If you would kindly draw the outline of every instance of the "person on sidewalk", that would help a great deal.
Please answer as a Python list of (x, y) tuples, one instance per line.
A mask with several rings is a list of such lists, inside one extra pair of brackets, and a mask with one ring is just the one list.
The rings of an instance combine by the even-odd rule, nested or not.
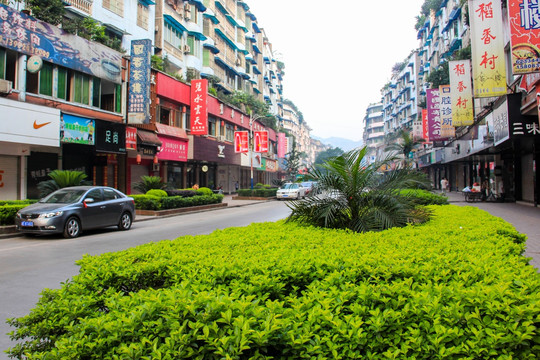
[(441, 190), (443, 195), (446, 195), (446, 193), (448, 186), (449, 182), (448, 181), (444, 176), (441, 180)]

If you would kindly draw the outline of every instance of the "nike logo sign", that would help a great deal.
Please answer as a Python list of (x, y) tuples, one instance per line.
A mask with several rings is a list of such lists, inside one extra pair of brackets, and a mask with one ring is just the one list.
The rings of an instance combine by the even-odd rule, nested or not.
[(33, 127), (34, 129), (38, 129), (51, 123), (52, 122), (48, 122), (40, 124), (39, 124), (35, 121), (34, 120)]

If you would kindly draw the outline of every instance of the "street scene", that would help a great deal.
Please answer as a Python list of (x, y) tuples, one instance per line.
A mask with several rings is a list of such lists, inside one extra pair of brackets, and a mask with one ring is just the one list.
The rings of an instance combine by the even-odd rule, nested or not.
[(540, 150), (540, 17), (537, 3), (524, 0), (427, 0), (323, 3), (305, 0), (0, 0), (0, 359), (354, 359), (540, 359), (540, 234), (538, 230), (540, 181), (535, 169)]

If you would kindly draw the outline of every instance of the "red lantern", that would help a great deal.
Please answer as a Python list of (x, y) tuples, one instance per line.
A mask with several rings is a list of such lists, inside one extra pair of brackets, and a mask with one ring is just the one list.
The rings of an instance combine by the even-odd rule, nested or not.
[(140, 164), (141, 162), (141, 155), (139, 154), (136, 155), (136, 160), (137, 164)]
[(158, 162), (158, 159), (157, 154), (155, 157), (154, 155), (153, 162), (155, 164), (159, 163)]
[(222, 128), (225, 124), (225, 123), (222, 119), (221, 124)]
[(185, 105), (184, 107), (183, 105), (182, 109), (182, 113), (186, 113), (187, 110)]

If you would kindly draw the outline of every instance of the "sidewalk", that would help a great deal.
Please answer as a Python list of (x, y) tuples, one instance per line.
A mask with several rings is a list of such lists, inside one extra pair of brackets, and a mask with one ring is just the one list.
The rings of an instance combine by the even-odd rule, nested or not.
[[(235, 207), (245, 206), (255, 204), (263, 202), (275, 200), (276, 199), (271, 198), (267, 200), (244, 200), (246, 199), (238, 200), (235, 199), (236, 195), (230, 194), (224, 194), (223, 203), (228, 205), (218, 209), (223, 209)], [(14, 226), (4, 226), (0, 227), (0, 240), (4, 238), (8, 238), (16, 236), (22, 236), (22, 234), (18, 233)], [(214, 209), (193, 209), (193, 211), (189, 211), (178, 214), (167, 215), (158, 217), (161, 218), (176, 216), (196, 212), (202, 212), (216, 210)], [(145, 221), (154, 219), (158, 218), (157, 216), (136, 215), (134, 222)]]
[(465, 202), (462, 192), (447, 192), (447, 196), (451, 204), (459, 206), (473, 206), (486, 211), (492, 215), (503, 219), (511, 224), (521, 233), (527, 235), (526, 250), (524, 256), (532, 258), (530, 263), (540, 271), (540, 207), (533, 207), (533, 204), (522, 202), (499, 203), (495, 202), (475, 202), (471, 203)]

